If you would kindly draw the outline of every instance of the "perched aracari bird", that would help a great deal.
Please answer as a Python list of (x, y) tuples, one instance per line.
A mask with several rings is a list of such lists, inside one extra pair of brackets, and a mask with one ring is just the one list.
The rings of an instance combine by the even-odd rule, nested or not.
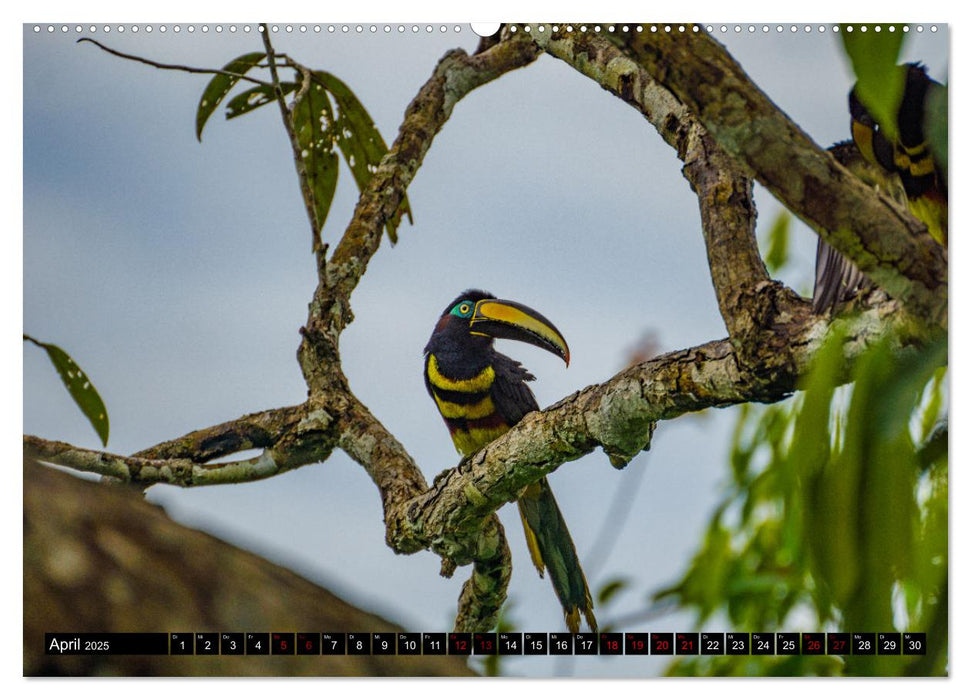
[[(540, 409), (526, 382), (536, 379), (521, 364), (494, 350), (494, 338), (512, 339), (529, 343), (553, 353), (569, 364), (569, 351), (566, 341), (554, 325), (539, 313), (519, 303), (497, 299), (482, 290), (468, 290), (460, 295), (444, 310), (425, 348), (424, 376), (426, 387), (444, 420), (457, 450), (465, 459), (507, 431), (529, 413)], [(562, 605), (567, 626), (574, 633), (578, 631), (582, 614), (592, 631), (597, 629), (591, 596), (574, 544), (547, 480), (543, 479), (525, 490), (517, 501), (530, 554), (540, 576), (548, 569), (553, 587)]]
[[(865, 162), (875, 167), (867, 168), (856, 155), (847, 151), (843, 143), (830, 148), (839, 161), (869, 184), (892, 196), (902, 187), (906, 202), (912, 214), (926, 225), (930, 235), (940, 244), (947, 245), (948, 217), (948, 202), (946, 168), (935, 159), (926, 138), (928, 97), (944, 87), (929, 77), (924, 66), (915, 63), (901, 66), (905, 73), (904, 91), (897, 114), (896, 139), (889, 139), (858, 97), (855, 89), (850, 93), (849, 102), (853, 143)], [(818, 243), (813, 306), (816, 313), (831, 311), (839, 304), (849, 299), (860, 289), (871, 285), (870, 281), (849, 261), (820, 239)]]
[(849, 99), (853, 140), (868, 161), (898, 175), (902, 181), (912, 213), (926, 225), (931, 236), (944, 246), (947, 242), (948, 200), (945, 167), (935, 159), (926, 139), (928, 112), (928, 99), (934, 92), (943, 90), (943, 86), (929, 77), (924, 66), (915, 62), (901, 67), (906, 73), (903, 96), (897, 115), (897, 137), (892, 143), (857, 97), (855, 90), (851, 91)]

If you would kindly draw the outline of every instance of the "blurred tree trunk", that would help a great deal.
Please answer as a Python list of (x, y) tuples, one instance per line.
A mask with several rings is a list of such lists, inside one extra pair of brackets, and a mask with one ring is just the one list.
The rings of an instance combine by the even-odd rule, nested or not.
[(312, 631), (401, 632), (399, 626), (353, 606), (290, 571), (212, 537), (173, 522), (162, 509), (146, 502), (140, 491), (106, 486), (48, 468), (28, 458), (24, 463), (24, 675), (50, 675), (381, 676), (473, 676), (464, 659), (452, 657), (389, 656), (49, 656), (44, 653), (44, 632), (301, 632)]

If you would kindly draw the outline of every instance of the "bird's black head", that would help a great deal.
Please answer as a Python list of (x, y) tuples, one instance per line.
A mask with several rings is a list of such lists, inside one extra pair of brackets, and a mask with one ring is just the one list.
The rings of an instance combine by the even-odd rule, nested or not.
[(547, 350), (560, 357), (569, 365), (569, 349), (563, 336), (549, 320), (531, 308), (516, 302), (497, 299), (491, 294), (482, 290), (470, 289), (459, 295), (445, 308), (426, 347), (425, 352), (440, 352), (448, 349), (465, 352), (485, 351), (491, 348), (495, 338), (506, 338), (529, 343)]
[[(489, 292), (478, 289), (468, 289), (463, 292), (452, 301), (442, 312), (442, 317), (453, 315), (460, 317), (462, 312), (456, 313), (456, 307), (460, 307), (464, 302), (470, 304), (474, 307), (475, 303), (485, 299), (494, 299), (495, 297)], [(473, 309), (468, 309), (467, 313)]]

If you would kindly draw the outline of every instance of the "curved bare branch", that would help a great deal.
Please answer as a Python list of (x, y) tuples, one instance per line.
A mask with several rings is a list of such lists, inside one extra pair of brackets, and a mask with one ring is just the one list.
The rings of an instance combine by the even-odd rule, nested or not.
[[(23, 451), (36, 459), (144, 487), (161, 483), (185, 487), (240, 483), (264, 479), (309, 464), (327, 460), (336, 443), (332, 419), (328, 412), (305, 405), (267, 412), (192, 433), (184, 437), (129, 456), (81, 448), (24, 434)], [(263, 453), (253, 458), (216, 463), (204, 461), (219, 455), (251, 448), (263, 445)], [(247, 422), (247, 418), (254, 418), (256, 422)]]
[(173, 70), (191, 73), (229, 76), (247, 82), (270, 88), (271, 84), (248, 75), (233, 72), (221, 69), (202, 68), (177, 64), (166, 64), (123, 52), (113, 49), (90, 37), (78, 38), (77, 43), (89, 42), (93, 44), (105, 52), (124, 59), (129, 60), (165, 70)]
[(184, 458), (199, 462), (205, 462), (249, 449), (270, 447), (277, 443), (285, 434), (293, 430), (306, 414), (307, 408), (305, 404), (269, 410), (251, 414), (217, 425), (191, 432), (181, 437), (166, 441), (135, 453), (134, 457), (150, 459), (163, 459)]

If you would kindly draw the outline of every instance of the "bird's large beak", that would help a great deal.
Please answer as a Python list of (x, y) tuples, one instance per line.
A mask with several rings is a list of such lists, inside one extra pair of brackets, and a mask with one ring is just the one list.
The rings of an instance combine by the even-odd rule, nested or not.
[(555, 354), (569, 364), (570, 355), (568, 346), (562, 335), (550, 321), (534, 310), (524, 305), (507, 300), (485, 299), (477, 302), (470, 324), (472, 333), (491, 337), (516, 340), (532, 344)]

